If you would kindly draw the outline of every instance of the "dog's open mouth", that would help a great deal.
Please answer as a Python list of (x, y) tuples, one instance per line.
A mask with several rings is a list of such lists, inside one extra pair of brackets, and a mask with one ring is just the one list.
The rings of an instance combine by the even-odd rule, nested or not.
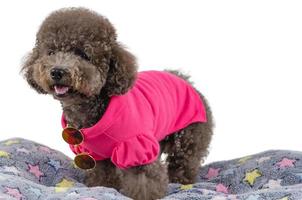
[(68, 95), (71, 91), (71, 88), (67, 86), (63, 85), (55, 85), (53, 86), (54, 94), (58, 97), (64, 97)]

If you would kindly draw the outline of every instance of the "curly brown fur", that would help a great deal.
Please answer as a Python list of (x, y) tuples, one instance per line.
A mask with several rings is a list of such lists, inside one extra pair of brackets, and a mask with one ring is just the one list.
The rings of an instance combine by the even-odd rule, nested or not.
[[(28, 82), (37, 92), (45, 94), (52, 94), (57, 99), (61, 101), (68, 123), (77, 128), (90, 126), (99, 120), (101, 116), (104, 112), (110, 96), (123, 94), (129, 90), (135, 80), (137, 66), (134, 56), (125, 50), (116, 40), (116, 35), (115, 30), (107, 19), (89, 10), (82, 8), (70, 8), (57, 11), (46, 18), (37, 34), (36, 44), (32, 52), (23, 66), (22, 70)], [(55, 95), (53, 85), (62, 85), (70, 87), (69, 96), (62, 98)], [(57, 67), (66, 71), (66, 75), (59, 81), (54, 81), (50, 75), (50, 71)], [(87, 116), (78, 114), (85, 112), (92, 114)]]
[[(134, 56), (130, 53), (118, 42), (114, 28), (106, 18), (92, 11), (82, 8), (70, 8), (57, 11), (46, 18), (37, 34), (36, 44), (23, 66), (22, 71), (30, 86), (39, 93), (52, 95), (56, 99), (60, 101), (68, 124), (76, 128), (90, 127), (100, 120), (108, 105), (111, 96), (124, 94), (133, 86), (137, 72), (137, 64)], [(206, 100), (201, 96), (206, 104), (208, 123), (195, 123), (168, 137), (161, 144), (162, 152), (167, 153), (167, 164), (163, 163), (158, 160), (148, 165), (135, 167), (125, 170), (118, 169), (108, 160), (98, 161), (95, 169), (87, 172), (85, 183), (89, 186), (101, 186), (114, 187), (124, 194), (135, 199), (155, 199), (163, 197), (167, 189), (168, 181), (184, 183), (191, 183), (195, 180), (200, 163), (207, 154), (207, 150), (212, 134), (212, 116)], [(186, 80), (189, 78), (175, 71), (170, 71)]]

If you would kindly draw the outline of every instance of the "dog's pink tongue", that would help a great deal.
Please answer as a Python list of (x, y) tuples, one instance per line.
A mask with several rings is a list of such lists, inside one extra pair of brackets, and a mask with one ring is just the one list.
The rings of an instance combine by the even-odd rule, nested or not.
[(65, 86), (54, 86), (55, 92), (56, 94), (61, 95), (62, 95), (68, 92), (69, 88)]

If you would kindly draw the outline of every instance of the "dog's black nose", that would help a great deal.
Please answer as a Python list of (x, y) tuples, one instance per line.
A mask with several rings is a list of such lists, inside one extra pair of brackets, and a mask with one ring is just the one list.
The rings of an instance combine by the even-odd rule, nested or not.
[(58, 68), (53, 68), (52, 70), (51, 68), (50, 74), (52, 79), (56, 81), (57, 81), (61, 80), (64, 75), (66, 72), (65, 70)]

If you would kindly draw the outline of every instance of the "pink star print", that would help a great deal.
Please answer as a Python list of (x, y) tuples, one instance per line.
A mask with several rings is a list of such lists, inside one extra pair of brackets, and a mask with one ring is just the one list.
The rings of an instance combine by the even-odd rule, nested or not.
[(41, 151), (48, 152), (46, 153), (51, 153), (51, 150), (48, 148), (44, 146), (40, 146), (39, 149)]
[(12, 196), (17, 199), (20, 200), (22, 199), (22, 196), (19, 190), (14, 188), (5, 187), (6, 191), (5, 193), (11, 196)]
[(295, 164), (296, 160), (288, 159), (289, 158), (284, 158), (279, 162), (275, 164), (277, 165), (282, 169), (289, 167), (294, 167), (294, 162)]
[(210, 179), (214, 178), (214, 177), (218, 176), (220, 168), (214, 169), (216, 168), (209, 168), (208, 172), (205, 177), (205, 178)]
[(216, 186), (216, 190), (217, 192), (221, 192), (227, 194), (228, 194), (228, 188), (222, 184), (221, 183)]
[(39, 165), (30, 165), (29, 163), (28, 168), (29, 166), (29, 172), (33, 174), (34, 174), (39, 180), (41, 176), (44, 175), (40, 170), (39, 167)]

